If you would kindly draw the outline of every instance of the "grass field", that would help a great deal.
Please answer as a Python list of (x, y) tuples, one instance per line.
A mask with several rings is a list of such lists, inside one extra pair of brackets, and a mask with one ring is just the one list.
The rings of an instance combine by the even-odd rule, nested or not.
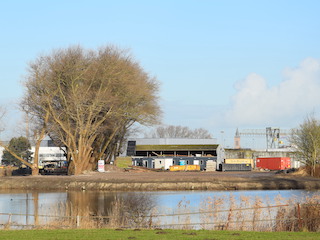
[(25, 240), (36, 240), (40, 239), (53, 240), (60, 240), (87, 239), (95, 240), (128, 239), (166, 239), (170, 240), (181, 239), (217, 240), (270, 240), (268, 239), (277, 240), (286, 240), (284, 239), (296, 240), (300, 239), (307, 240), (315, 240), (320, 239), (320, 234), (313, 232), (251, 232), (229, 231), (218, 231), (196, 230), (143, 230), (135, 229), (137, 230), (105, 229), (92, 229), (88, 230), (82, 229), (77, 230), (0, 230), (0, 240), (14, 239)]
[(126, 168), (132, 166), (132, 161), (131, 157), (117, 157), (115, 163), (116, 166), (120, 168)]

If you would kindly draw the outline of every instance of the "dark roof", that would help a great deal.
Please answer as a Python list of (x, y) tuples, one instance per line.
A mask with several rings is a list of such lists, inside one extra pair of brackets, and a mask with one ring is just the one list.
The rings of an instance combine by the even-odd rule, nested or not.
[(136, 147), (136, 151), (186, 151), (199, 150), (197, 151), (206, 150), (216, 150), (218, 146), (218, 144), (213, 144), (215, 145), (137, 145)]

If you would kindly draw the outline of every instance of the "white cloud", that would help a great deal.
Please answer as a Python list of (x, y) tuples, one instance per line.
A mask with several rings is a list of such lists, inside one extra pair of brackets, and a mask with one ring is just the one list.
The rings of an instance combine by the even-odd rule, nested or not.
[(308, 114), (320, 108), (320, 61), (312, 58), (307, 58), (296, 68), (288, 68), (283, 71), (283, 80), (279, 85), (271, 87), (267, 86), (267, 80), (255, 73), (249, 74), (243, 81), (236, 83), (236, 94), (232, 97), (231, 106), (224, 114), (224, 122), (231, 126), (267, 126), (271, 125), (276, 126), (284, 126), (293, 127), (292, 124), (297, 124), (297, 117), (299, 121)]

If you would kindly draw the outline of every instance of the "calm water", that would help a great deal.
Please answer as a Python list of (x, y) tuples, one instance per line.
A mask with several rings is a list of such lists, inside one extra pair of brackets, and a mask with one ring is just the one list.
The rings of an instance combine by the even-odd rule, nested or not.
[[(116, 199), (124, 199), (131, 209), (139, 205), (146, 206), (147, 210), (152, 208), (156, 209), (156, 214), (171, 214), (183, 211), (194, 213), (207, 209), (213, 201), (220, 202), (220, 209), (229, 209), (230, 205), (236, 203), (240, 205), (248, 204), (257, 200), (263, 205), (275, 205), (284, 204), (289, 199), (296, 201), (300, 201), (308, 196), (320, 195), (320, 191), (290, 190), (273, 190), (269, 191), (172, 191), (150, 192), (116, 192), (94, 191), (43, 192), (0, 192), (0, 224), (5, 224), (9, 221), (18, 225), (34, 224), (34, 222), (46, 223), (52, 221), (53, 217), (45, 217), (48, 215), (53, 216), (72, 215), (109, 216), (115, 204)], [(167, 219), (159, 219), (160, 223), (176, 222), (179, 220)]]

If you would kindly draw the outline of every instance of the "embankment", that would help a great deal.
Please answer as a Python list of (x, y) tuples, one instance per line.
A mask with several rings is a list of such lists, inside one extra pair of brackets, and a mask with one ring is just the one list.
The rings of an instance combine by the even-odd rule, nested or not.
[(118, 191), (142, 191), (197, 190), (266, 190), (289, 189), (297, 189), (316, 190), (320, 189), (320, 179), (316, 178), (286, 174), (283, 175), (271, 173), (249, 172), (229, 172), (225, 173), (219, 172), (140, 172), (116, 172), (96, 173), (97, 172), (76, 176), (22, 176), (0, 177), (0, 190), (7, 190), (11, 189), (22, 190), (48, 190), (52, 191), (59, 190), (95, 190)]

